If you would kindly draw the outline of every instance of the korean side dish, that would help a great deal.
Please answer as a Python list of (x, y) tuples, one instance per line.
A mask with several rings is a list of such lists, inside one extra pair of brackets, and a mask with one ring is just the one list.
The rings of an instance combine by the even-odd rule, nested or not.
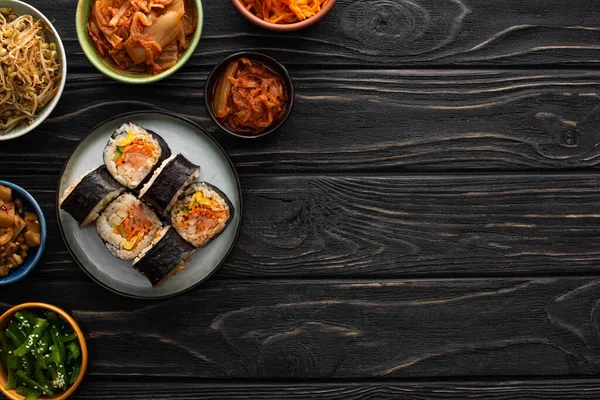
[(143, 72), (151, 74), (157, 74), (174, 66), (180, 58), (182, 53), (189, 47), (191, 37), (197, 27), (197, 12), (188, 0), (94, 0), (92, 4), (87, 29), (99, 55), (108, 60), (119, 69), (132, 72)]
[(17, 15), (8, 8), (0, 8), (0, 135), (5, 135), (17, 127), (32, 123), (37, 116), (40, 110), (54, 98), (58, 92), (61, 79), (61, 66), (58, 60), (56, 44), (49, 41), (47, 36), (48, 30), (41, 21), (36, 19), (30, 15)]
[(14, 269), (19, 267), (27, 260), (30, 249), (39, 247), (41, 243), (41, 239), (40, 226), (38, 217), (35, 213), (24, 211), (21, 199), (14, 197), (11, 188), (6, 186), (0, 185), (0, 277), (6, 276)]
[(318, 13), (324, 7), (328, 0), (241, 0), (245, 8), (264, 21), (275, 24), (288, 24), (300, 22), (312, 17)]
[(65, 392), (75, 383), (79, 375), (81, 367), (81, 350), (78, 343), (78, 337), (69, 324), (54, 312), (32, 309), (17, 311), (4, 330), (0, 330), (0, 361), (4, 370), (7, 374), (7, 382), (4, 389), (15, 390), (27, 400), (35, 400), (42, 396), (48, 397), (58, 395)]
[(196, 182), (200, 175), (200, 167), (194, 164), (181, 154), (172, 154), (168, 145), (161, 136), (136, 124), (126, 123), (117, 129), (110, 138), (104, 150), (104, 165), (86, 174), (66, 189), (59, 203), (61, 209), (69, 213), (82, 228), (95, 222), (97, 233), (110, 253), (119, 259), (131, 261), (133, 267), (148, 279), (153, 286), (159, 286), (185, 267), (185, 262), (201, 247), (205, 246), (223, 232), (234, 215), (234, 208), (227, 196), (217, 188), (206, 182)]
[(259, 134), (280, 121), (288, 107), (288, 93), (281, 77), (262, 63), (248, 58), (244, 57), (229, 63), (217, 82), (213, 96), (213, 108), (216, 116), (222, 124), (236, 133), (249, 136), (254, 136)]

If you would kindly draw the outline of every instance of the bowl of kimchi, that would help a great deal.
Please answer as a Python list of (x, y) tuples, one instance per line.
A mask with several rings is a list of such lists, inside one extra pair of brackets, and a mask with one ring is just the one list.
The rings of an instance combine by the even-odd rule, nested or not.
[(133, 84), (145, 84), (162, 80), (177, 71), (188, 61), (198, 44), (201, 36), (203, 23), (203, 10), (201, 0), (79, 0), (76, 15), (76, 25), (78, 40), (86, 57), (98, 70), (117, 81)]
[(207, 111), (212, 120), (226, 133), (234, 137), (245, 139), (256, 139), (264, 137), (279, 129), (286, 121), (290, 115), (294, 104), (295, 92), (291, 75), (283, 65), (273, 58), (264, 54), (250, 51), (244, 51), (230, 55), (217, 64), (207, 78), (204, 95)]

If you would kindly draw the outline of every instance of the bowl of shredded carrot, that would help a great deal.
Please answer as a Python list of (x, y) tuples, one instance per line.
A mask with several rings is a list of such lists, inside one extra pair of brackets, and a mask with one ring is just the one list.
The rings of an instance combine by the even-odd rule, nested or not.
[(232, 0), (233, 4), (242, 15), (251, 22), (258, 26), (275, 31), (296, 31), (309, 27), (317, 22), (330, 12), (336, 1), (337, 0)]

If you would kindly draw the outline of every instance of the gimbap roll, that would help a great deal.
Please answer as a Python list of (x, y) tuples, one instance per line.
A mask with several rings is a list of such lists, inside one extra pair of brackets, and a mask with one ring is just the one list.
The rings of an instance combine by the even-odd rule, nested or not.
[(114, 200), (97, 219), (96, 226), (97, 232), (105, 244), (110, 253), (116, 257), (125, 260), (131, 260), (138, 256), (152, 241), (162, 227), (162, 223), (153, 211), (142, 202), (131, 194), (125, 193)]
[(103, 210), (118, 196), (125, 190), (120, 184), (113, 179), (104, 165), (87, 173), (65, 190), (59, 202), (59, 207), (71, 215), (78, 222), (80, 229), (95, 221)]
[(167, 279), (183, 269), (186, 261), (195, 251), (194, 247), (186, 242), (170, 227), (164, 227), (157, 235), (152, 244), (145, 249), (133, 262), (133, 267), (143, 275), (151, 282), (152, 286), (156, 286), (164, 283)]
[(141, 186), (152, 176), (152, 172), (165, 160), (171, 156), (171, 152), (166, 142), (157, 134), (132, 123), (126, 123), (120, 127), (113, 133), (104, 150), (104, 163), (113, 177), (121, 184), (130, 189), (135, 189)]
[(195, 180), (200, 175), (200, 167), (192, 163), (180, 153), (164, 161), (160, 167), (154, 172), (152, 177), (143, 187), (140, 192), (140, 199), (152, 205), (162, 216), (166, 216), (183, 190)]
[(202, 247), (208, 244), (212, 240), (222, 233), (234, 215), (234, 207), (226, 195), (217, 188), (207, 183), (203, 182), (193, 184), (186, 189), (183, 194), (175, 204), (171, 212), (171, 223), (184, 240), (197, 247)]

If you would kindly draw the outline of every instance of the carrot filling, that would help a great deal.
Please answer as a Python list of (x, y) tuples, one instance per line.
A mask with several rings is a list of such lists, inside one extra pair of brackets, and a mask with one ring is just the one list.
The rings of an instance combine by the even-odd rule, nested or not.
[(133, 134), (130, 132), (124, 140), (120, 142), (115, 153), (115, 163), (117, 167), (127, 164), (131, 164), (136, 170), (145, 164), (147, 159), (152, 157), (155, 151), (154, 146), (150, 143), (146, 142), (142, 137), (129, 137)]
[(144, 238), (148, 232), (152, 229), (152, 224), (145, 216), (141, 207), (134, 206), (129, 209), (127, 213), (128, 214), (118, 226), (113, 226), (113, 231), (121, 236), (125, 239), (123, 243), (123, 248), (127, 250), (134, 250)]
[(210, 229), (216, 226), (219, 219), (227, 213), (227, 210), (222, 207), (203, 195), (201, 192), (195, 192), (189, 205), (183, 210), (184, 214), (183, 221), (183, 226), (190, 226), (194, 225), (198, 228)]

